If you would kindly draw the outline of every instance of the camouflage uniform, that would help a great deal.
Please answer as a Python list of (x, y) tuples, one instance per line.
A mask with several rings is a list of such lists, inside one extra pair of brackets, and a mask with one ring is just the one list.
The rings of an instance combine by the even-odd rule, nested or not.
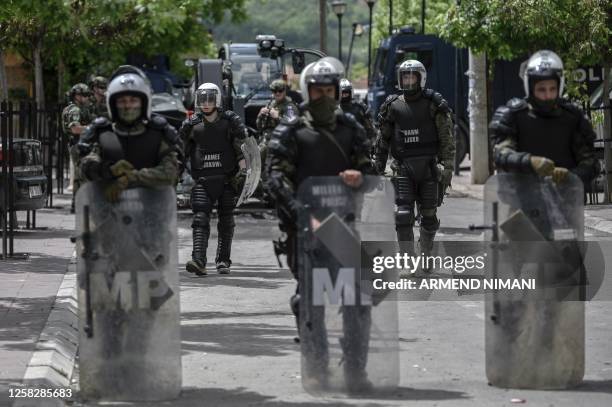
[[(179, 157), (181, 153), (181, 143), (173, 127), (161, 116), (154, 116), (147, 124), (148, 129), (162, 134), (157, 155), (158, 159), (157, 165), (133, 170), (127, 188), (142, 187), (172, 186), (176, 184), (178, 177)], [(116, 162), (105, 158), (99, 143), (99, 135), (105, 131), (121, 132), (121, 129), (104, 117), (99, 117), (85, 130), (79, 143), (79, 149), (82, 155), (80, 162), (81, 173), (85, 181), (112, 180), (113, 176), (110, 171), (110, 166)]]
[(494, 115), (490, 124), (494, 146), (494, 157), (497, 168), (503, 171), (534, 172), (530, 160), (531, 156), (542, 156), (553, 160), (555, 165), (563, 167), (576, 174), (583, 182), (587, 191), (598, 170), (598, 164), (593, 143), (596, 136), (590, 122), (580, 108), (567, 100), (560, 99), (556, 108), (545, 116), (540, 113), (524, 99), (513, 98), (505, 105), (498, 108)]
[[(297, 219), (297, 203), (295, 197), (299, 184), (302, 180), (298, 178), (298, 172), (301, 161), (297, 158), (306, 155), (305, 151), (300, 151), (297, 132), (317, 132), (312, 124), (309, 112), (305, 112), (303, 116), (291, 122), (282, 120), (280, 125), (273, 131), (269, 146), (269, 154), (265, 163), (266, 181), (266, 189), (276, 202), (280, 223), (280, 229), (287, 234), (287, 260), (291, 270), (297, 279), (296, 236), (295, 224)], [(351, 128), (353, 141), (351, 150), (347, 155), (350, 161), (346, 167), (358, 170), (365, 174), (374, 174), (369, 157), (369, 145), (363, 129), (352, 116), (344, 114), (340, 109), (336, 113), (337, 120), (344, 128)], [(342, 160), (342, 156), (336, 152), (332, 152), (333, 161)], [(330, 175), (338, 175), (334, 173), (312, 173), (313, 176)], [(322, 164), (318, 170), (324, 171)]]
[(445, 188), (450, 184), (454, 163), (455, 145), (452, 130), (452, 121), (449, 107), (440, 94), (430, 89), (424, 89), (406, 102), (406, 95), (390, 95), (381, 107), (378, 118), (380, 131), (375, 143), (373, 157), (375, 167), (380, 174), (384, 173), (389, 151), (393, 157), (394, 181), (396, 192), (396, 229), (402, 252), (414, 253), (413, 248), (414, 235), (413, 229), (416, 219), (414, 211), (415, 202), (420, 216), (420, 250), (427, 255), (432, 251), (434, 238), (440, 223), (437, 217), (437, 208), (441, 203)]
[(81, 184), (81, 177), (78, 164), (80, 156), (77, 145), (80, 135), (72, 133), (71, 129), (75, 126), (88, 126), (93, 120), (89, 107), (75, 103), (75, 96), (78, 95), (88, 96), (89, 92), (87, 85), (83, 84), (77, 84), (72, 87), (69, 94), (72, 101), (69, 105), (65, 107), (62, 113), (63, 130), (69, 147), (69, 156), (74, 168), (73, 183), (73, 188), (72, 209), (74, 209), (74, 198)]
[[(279, 103), (274, 99), (267, 104), (266, 108), (271, 109), (276, 109), (279, 113), (279, 117), (275, 119), (268, 113), (260, 112), (257, 117), (256, 122), (257, 129), (260, 134), (260, 142), (259, 146), (261, 154), (261, 162), (265, 164), (268, 149), (267, 146), (270, 140), (272, 132), (280, 123), (283, 118), (286, 122), (294, 123), (299, 115), (299, 110), (290, 97), (286, 96)], [(285, 82), (281, 80), (274, 80), (270, 86), (270, 90), (283, 89), (287, 90), (288, 88)], [(266, 175), (262, 164), (261, 183), (256, 194), (264, 193), (261, 188), (264, 184)]]
[(92, 114), (93, 118), (102, 116), (108, 118), (110, 118), (105, 96), (99, 103), (95, 95), (95, 88), (98, 88), (106, 90), (108, 81), (104, 77), (100, 76), (95, 76), (90, 83), (90, 89), (92, 92), (91, 102), (92, 110)]

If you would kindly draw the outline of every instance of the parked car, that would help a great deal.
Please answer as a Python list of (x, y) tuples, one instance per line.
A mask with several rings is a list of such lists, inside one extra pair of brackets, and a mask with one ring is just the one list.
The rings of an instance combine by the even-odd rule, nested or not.
[[(47, 177), (44, 172), (42, 154), (42, 147), (40, 141), (29, 139), (20, 139), (18, 138), (13, 140), (13, 149), (12, 153), (14, 158), (13, 176), (14, 206), (14, 210), (35, 210), (44, 208), (47, 196)], [(9, 191), (5, 191), (5, 182), (2, 173), (2, 168), (3, 160), (7, 159), (8, 155), (2, 150), (2, 146), (0, 143), (0, 208), (3, 208), (5, 196)], [(7, 167), (7, 177), (8, 175), (8, 165)]]

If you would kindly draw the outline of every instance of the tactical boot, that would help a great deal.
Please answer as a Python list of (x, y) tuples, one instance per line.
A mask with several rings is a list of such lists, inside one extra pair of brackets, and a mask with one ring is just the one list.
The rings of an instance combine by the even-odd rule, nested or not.
[(193, 259), (195, 260), (191, 260), (186, 263), (186, 270), (190, 273), (194, 273), (198, 276), (208, 275), (207, 274), (205, 264), (203, 264), (198, 260)]
[[(414, 243), (414, 234), (412, 226), (406, 227), (396, 228), (399, 245), (399, 251), (402, 255), (406, 253), (410, 256), (415, 256)], [(413, 270), (402, 269), (399, 274), (399, 278), (409, 278), (414, 276)]]
[(344, 370), (345, 385), (349, 394), (361, 394), (370, 393), (373, 391), (374, 387), (371, 381), (367, 378), (367, 374), (364, 369), (356, 368), (351, 368), (347, 366)]
[(422, 253), (424, 257), (422, 271), (425, 273), (432, 273), (431, 266), (434, 261), (425, 262), (426, 258), (431, 255), (433, 248), (434, 239), (437, 231), (429, 231), (421, 227), (420, 230), (420, 235), (418, 243), (419, 249), (419, 253)]
[(231, 263), (228, 261), (220, 261), (216, 263), (216, 267), (219, 274), (229, 274), (230, 272), (230, 267)]

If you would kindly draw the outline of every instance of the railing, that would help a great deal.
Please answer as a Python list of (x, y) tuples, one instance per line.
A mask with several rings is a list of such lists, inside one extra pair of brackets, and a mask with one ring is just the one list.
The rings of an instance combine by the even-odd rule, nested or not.
[[(14, 256), (14, 237), (16, 222), (15, 197), (15, 158), (14, 149), (15, 139), (32, 139), (40, 142), (42, 148), (40, 160), (36, 165), (42, 165), (47, 179), (45, 191), (46, 197), (46, 207), (53, 207), (53, 201), (54, 185), (58, 194), (63, 192), (68, 160), (67, 155), (67, 141), (63, 134), (61, 116), (63, 106), (56, 105), (43, 109), (38, 109), (34, 102), (22, 102), (16, 103), (4, 101), (0, 103), (0, 146), (2, 153), (0, 180), (0, 225), (2, 232), (2, 255), (0, 259), (5, 259)], [(27, 211), (26, 220), (26, 228), (36, 227), (36, 210)]]

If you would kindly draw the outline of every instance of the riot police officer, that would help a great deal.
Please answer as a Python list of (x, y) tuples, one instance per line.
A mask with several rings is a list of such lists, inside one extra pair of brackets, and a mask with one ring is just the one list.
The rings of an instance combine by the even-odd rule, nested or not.
[(70, 89), (69, 94), (70, 102), (64, 109), (62, 113), (63, 129), (68, 140), (70, 161), (70, 168), (72, 191), (72, 196), (71, 213), (74, 213), (74, 198), (80, 186), (81, 179), (78, 169), (79, 151), (77, 147), (78, 141), (86, 126), (90, 124), (93, 119), (90, 110), (90, 90), (86, 84), (82, 83), (77, 83)]
[(390, 95), (380, 108), (378, 119), (380, 131), (375, 144), (374, 153), (374, 163), (380, 174), (384, 173), (388, 155), (390, 150), (396, 172), (395, 182), (397, 211), (396, 216), (396, 230), (402, 251), (413, 253), (415, 215), (414, 211), (415, 201), (420, 217), (419, 253), (430, 254), (433, 247), (433, 241), (440, 223), (437, 217), (437, 208), (441, 203), (445, 189), (450, 185), (454, 163), (455, 144), (452, 134), (452, 123), (448, 104), (439, 93), (425, 87), (427, 76), (426, 70), (422, 63), (416, 60), (405, 60), (399, 67), (397, 73), (398, 88), (402, 90), (402, 95)]
[(181, 144), (176, 132), (163, 117), (151, 114), (152, 90), (147, 78), (141, 70), (135, 67), (127, 65), (117, 69), (111, 78), (106, 97), (109, 108), (110, 118), (97, 117), (81, 136), (79, 147), (82, 156), (80, 166), (84, 179), (91, 181), (104, 180), (108, 183), (105, 188), (106, 199), (111, 202), (116, 202), (124, 189), (135, 187), (150, 187), (175, 185), (178, 177), (178, 162), (181, 152)]
[[(275, 128), (268, 146), (268, 155), (266, 163), (266, 185), (268, 192), (276, 201), (281, 230), (287, 234), (287, 261), (291, 271), (300, 285), (297, 257), (297, 215), (301, 204), (296, 197), (296, 193), (302, 182), (312, 176), (340, 176), (348, 186), (357, 187), (362, 183), (364, 174), (374, 173), (368, 155), (368, 145), (364, 129), (351, 115), (345, 114), (338, 108), (340, 97), (340, 80), (343, 74), (342, 64), (334, 58), (328, 57), (311, 64), (303, 71), (300, 79), (302, 95), (304, 99), (302, 116), (294, 122), (283, 121)], [(369, 307), (349, 307), (343, 311), (344, 331), (352, 336), (348, 348), (343, 348), (345, 357), (344, 370), (346, 383), (349, 389), (355, 391), (365, 390), (370, 387), (365, 368), (369, 334)], [(297, 318), (299, 314), (299, 297), (296, 293), (291, 300), (292, 309)], [(327, 350), (326, 340), (316, 340), (323, 348), (312, 351), (324, 355)], [(307, 371), (320, 369), (325, 370), (325, 366), (313, 366), (307, 361)], [(312, 324), (325, 324), (320, 319)], [(324, 378), (326, 374), (320, 372), (318, 377)]]
[(348, 79), (344, 78), (340, 81), (341, 99), (340, 106), (343, 112), (352, 114), (356, 119), (365, 129), (368, 140), (373, 144), (375, 140), (376, 134), (371, 118), (370, 112), (367, 106), (363, 103), (357, 100), (354, 100), (353, 87), (352, 83)]
[(593, 143), (595, 136), (592, 126), (580, 108), (562, 97), (564, 85), (563, 62), (553, 51), (541, 50), (532, 55), (527, 64), (524, 75), (525, 98), (513, 98), (504, 106), (500, 106), (495, 113), (490, 124), (493, 139), (495, 144), (494, 153), (495, 164), (499, 170), (535, 173), (541, 176), (551, 175), (555, 182), (562, 182), (570, 171), (574, 173), (583, 181), (586, 190), (597, 173), (597, 163)]
[(221, 274), (229, 274), (231, 264), (231, 247), (235, 225), (233, 211), (246, 174), (246, 168), (241, 146), (248, 135), (246, 127), (235, 112), (228, 110), (223, 111), (221, 92), (217, 85), (210, 83), (204, 83), (196, 90), (196, 106), (199, 111), (184, 122), (179, 132), (185, 146), (185, 154), (193, 179), (197, 181), (191, 193), (191, 202), (193, 213), (193, 244), (192, 259), (186, 263), (186, 270), (199, 276), (206, 275), (206, 253), (210, 231), (210, 215), (214, 205), (217, 205), (218, 221), (218, 242), (215, 260), (217, 270)]
[(108, 118), (109, 116), (108, 109), (106, 103), (106, 98), (105, 94), (107, 89), (108, 83), (107, 79), (102, 76), (94, 76), (90, 82), (89, 86), (92, 93), (92, 97), (93, 117), (103, 116)]

